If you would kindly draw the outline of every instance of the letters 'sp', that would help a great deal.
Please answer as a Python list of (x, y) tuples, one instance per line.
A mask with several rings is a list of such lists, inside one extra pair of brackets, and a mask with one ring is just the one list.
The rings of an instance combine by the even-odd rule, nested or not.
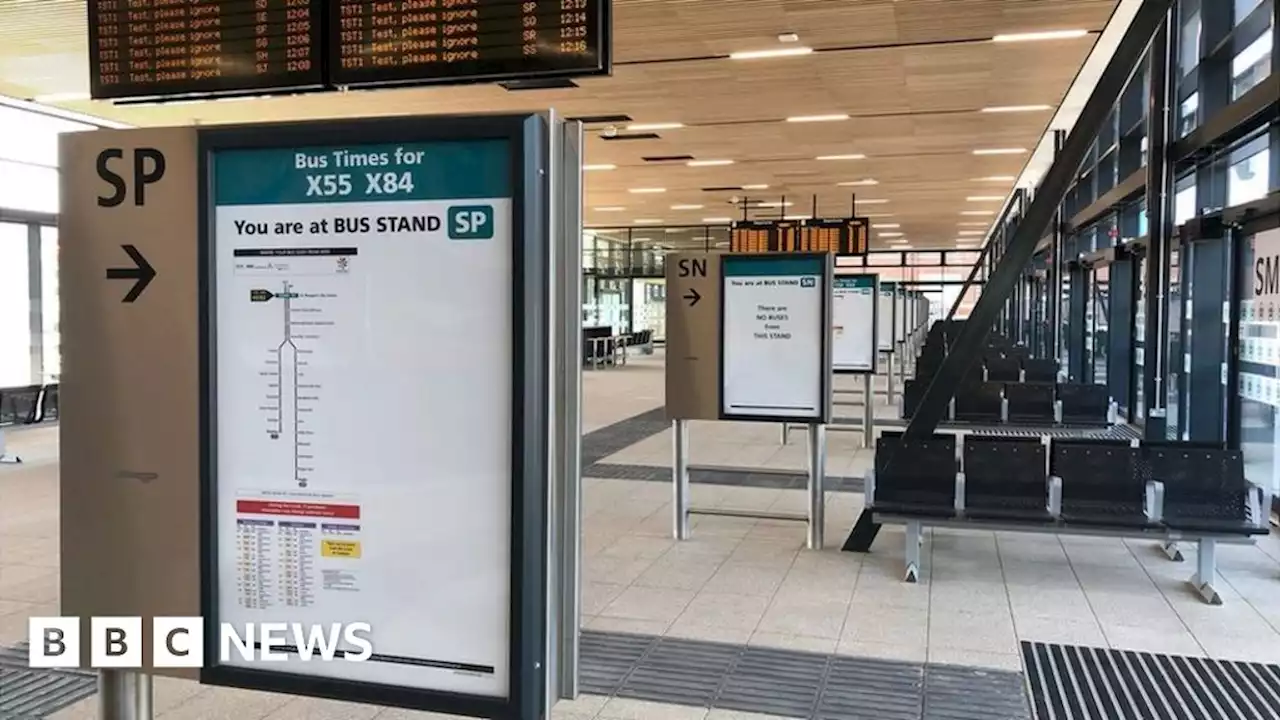
[(29, 667), (42, 668), (75, 668), (81, 665), (80, 620), (75, 617), (31, 617), (28, 622), (29, 658)]

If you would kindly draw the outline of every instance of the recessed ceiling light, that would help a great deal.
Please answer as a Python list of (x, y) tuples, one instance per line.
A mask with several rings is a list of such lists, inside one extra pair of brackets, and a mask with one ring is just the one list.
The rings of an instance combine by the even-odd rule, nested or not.
[(638, 219), (634, 219), (633, 222), (635, 224), (659, 224), (663, 222), (661, 219), (643, 218)]
[(794, 116), (786, 118), (786, 122), (799, 123), (822, 122), (844, 121), (850, 119), (849, 114), (822, 114), (818, 115)]
[(900, 228), (900, 224), (894, 223), (885, 223), (883, 224), (874, 224), (872, 229), (896, 229)]
[(767, 50), (747, 51), (736, 52), (729, 55), (730, 59), (738, 60), (761, 59), (787, 57), (806, 55), (813, 52), (812, 48), (800, 46), (802, 47), (779, 48)]
[(985, 177), (972, 178), (972, 181), (977, 182), (1014, 182), (1017, 178), (1014, 176), (1006, 176), (997, 175)]
[(895, 217), (895, 215), (891, 213), (861, 213), (857, 217), (870, 219), (873, 218), (888, 218)]
[(750, 184), (741, 186), (743, 190), (759, 190), (768, 189), (770, 186), (767, 184)]
[(602, 171), (615, 170), (617, 166), (613, 164), (591, 164), (587, 165), (583, 165), (582, 168), (585, 171)]
[(647, 237), (633, 237), (631, 241), (638, 242), (651, 242), (653, 238)]
[(64, 92), (42, 95), (37, 95), (31, 99), (37, 103), (48, 103), (78, 101), (91, 99), (90, 93), (85, 92)]
[(735, 164), (733, 160), (725, 159), (716, 159), (714, 160), (693, 160), (686, 163), (690, 167), (702, 167), (723, 166)]
[(962, 230), (957, 232), (960, 235), (981, 236), (986, 234), (986, 232), (981, 230)]
[(597, 212), (613, 212), (622, 211), (626, 209), (624, 206), (602, 206), (594, 208)]
[(989, 149), (977, 149), (973, 150), (973, 155), (1000, 155), (1021, 154), (1028, 151), (1024, 148), (993, 148)]
[(769, 208), (790, 207), (795, 203), (789, 201), (781, 202), (777, 201), (767, 201), (754, 204), (758, 207)]
[(685, 127), (684, 124), (677, 122), (660, 122), (658, 123), (635, 123), (627, 125), (626, 128), (629, 131), (649, 131), (673, 129), (679, 129)]
[(996, 213), (994, 211), (980, 210), (975, 211), (962, 211), (960, 215), (969, 215), (984, 216), (993, 215)]
[(1083, 29), (1070, 29), (1072, 30), (1048, 31), (1004, 34), (996, 35), (991, 39), (995, 42), (1021, 42), (1079, 38), (1088, 35), (1088, 31)]
[(868, 199), (856, 198), (856, 205), (871, 204), (884, 204), (890, 201), (887, 199)]
[(1052, 106), (1048, 105), (1010, 105), (1008, 106), (991, 106), (982, 108), (980, 112), (987, 113), (1009, 113), (1032, 112), (1052, 110)]
[(824, 161), (831, 160), (859, 160), (867, 158), (862, 154), (842, 154), (838, 155), (829, 155), (817, 156), (816, 159)]
[(898, 232), (882, 232), (877, 234), (878, 237), (883, 238), (898, 238), (903, 237), (904, 233)]
[(979, 222), (963, 221), (958, 223), (959, 226), (971, 226), (982, 227), (984, 228), (989, 227), (990, 223), (988, 222)]
[(877, 180), (869, 178), (861, 180), (841, 182), (837, 183), (837, 186), (845, 187), (866, 186), (873, 186), (879, 184)]
[(779, 34), (777, 38), (779, 42), (788, 43), (799, 41), (799, 34), (792, 32), (785, 32)]
[(972, 202), (997, 202), (1002, 201), (1006, 198), (1003, 196), (968, 196), (965, 201)]
[(701, 222), (708, 223), (727, 223), (732, 222), (732, 218), (726, 217), (711, 217), (707, 218), (703, 218)]
[(679, 204), (670, 206), (672, 210), (694, 210), (703, 209), (704, 206), (700, 204)]
[(786, 220), (804, 220), (811, 219), (813, 215), (807, 214), (802, 214), (798, 215), (785, 215), (784, 218)]
[(633, 188), (628, 191), (634, 194), (649, 194), (662, 193), (666, 192), (666, 188)]

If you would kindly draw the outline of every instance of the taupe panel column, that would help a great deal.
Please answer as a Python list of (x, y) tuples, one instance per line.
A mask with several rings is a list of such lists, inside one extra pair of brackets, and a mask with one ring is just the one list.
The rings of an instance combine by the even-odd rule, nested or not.
[[(144, 616), (144, 660), (149, 669), (151, 616), (200, 616), (198, 359), (198, 305), (196, 131), (193, 127), (72, 133), (61, 136), (61, 177), (60, 270), (63, 370), (61, 381), (61, 612), (82, 617), (83, 665), (88, 666), (88, 616)], [(155, 674), (195, 678), (196, 670), (158, 669)]]

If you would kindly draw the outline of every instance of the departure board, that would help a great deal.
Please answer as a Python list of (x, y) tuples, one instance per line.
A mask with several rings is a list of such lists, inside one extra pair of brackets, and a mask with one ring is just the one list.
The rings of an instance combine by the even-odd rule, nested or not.
[(178, 97), (318, 88), (324, 84), (322, 12), (326, 0), (88, 0), (91, 96), (96, 99)]
[(609, 72), (609, 0), (332, 0), (329, 4), (330, 83), (340, 86), (477, 82), (602, 74)]

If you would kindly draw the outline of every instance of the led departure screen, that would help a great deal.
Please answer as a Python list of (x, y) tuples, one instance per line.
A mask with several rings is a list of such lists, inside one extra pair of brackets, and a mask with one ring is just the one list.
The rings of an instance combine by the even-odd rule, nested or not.
[(355, 85), (444, 83), (595, 74), (608, 72), (608, 0), (333, 0), (329, 3), (331, 55), (329, 80), (336, 85)]
[(103, 99), (166, 97), (321, 87), (323, 80), (321, 9), (325, 0), (88, 0), (88, 10), (92, 98)]

